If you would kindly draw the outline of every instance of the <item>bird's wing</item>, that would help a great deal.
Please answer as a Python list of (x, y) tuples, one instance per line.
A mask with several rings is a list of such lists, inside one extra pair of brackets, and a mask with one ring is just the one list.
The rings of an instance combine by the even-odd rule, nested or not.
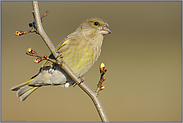
[[(78, 35), (76, 34), (78, 33), (74, 32), (70, 34), (63, 40), (61, 42), (56, 48), (57, 51), (59, 51), (59, 53), (62, 53), (68, 50), (70, 48), (66, 45), (68, 45), (74, 41), (76, 36)], [(53, 64), (53, 63), (49, 61), (45, 61), (42, 65), (41, 68), (44, 66), (52, 66)], [(56, 58), (52, 55), (54, 54), (50, 54), (49, 58), (54, 59)]]

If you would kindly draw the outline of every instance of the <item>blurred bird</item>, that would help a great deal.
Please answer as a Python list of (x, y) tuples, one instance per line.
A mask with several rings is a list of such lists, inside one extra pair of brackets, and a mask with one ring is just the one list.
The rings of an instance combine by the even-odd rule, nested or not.
[[(72, 33), (67, 36), (57, 47), (57, 51), (63, 54), (63, 59), (65, 62), (72, 70), (76, 75), (81, 77), (91, 68), (98, 58), (100, 54), (101, 50), (102, 43), (104, 38), (104, 35), (112, 33), (111, 32), (108, 25), (104, 20), (97, 18), (92, 18), (85, 21)], [(11, 91), (17, 91), (17, 96), (20, 97), (20, 100), (23, 101), (33, 92), (37, 89), (43, 86), (52, 85), (60, 85), (65, 88), (67, 88), (74, 84), (74, 82), (60, 66), (58, 65), (49, 61), (45, 61), (40, 69), (39, 73), (31, 78), (30, 80), (21, 84), (11, 88)], [(52, 54), (48, 57), (53, 58), (55, 57)]]

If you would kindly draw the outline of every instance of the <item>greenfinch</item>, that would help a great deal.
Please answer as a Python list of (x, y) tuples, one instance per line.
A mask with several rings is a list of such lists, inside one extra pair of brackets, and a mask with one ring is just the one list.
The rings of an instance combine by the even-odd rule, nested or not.
[[(62, 53), (63, 59), (65, 62), (72, 70), (78, 77), (82, 77), (93, 65), (96, 61), (100, 55), (101, 51), (101, 47), (103, 42), (104, 36), (111, 33), (109, 26), (107, 22), (101, 19), (95, 17), (95, 18), (88, 19), (81, 24), (75, 31), (67, 36), (56, 48), (58, 52)], [(17, 96), (20, 97), (20, 100), (23, 101), (33, 92), (37, 89), (43, 86), (53, 85), (58, 86), (56, 85), (61, 85), (62, 87), (67, 88), (74, 84), (74, 82), (61, 67), (57, 64), (53, 63), (49, 61), (45, 61), (41, 67), (38, 74), (34, 76), (28, 81), (16, 86), (13, 87), (9, 90), (17, 92)], [(53, 58), (55, 57), (52, 54), (48, 57)]]

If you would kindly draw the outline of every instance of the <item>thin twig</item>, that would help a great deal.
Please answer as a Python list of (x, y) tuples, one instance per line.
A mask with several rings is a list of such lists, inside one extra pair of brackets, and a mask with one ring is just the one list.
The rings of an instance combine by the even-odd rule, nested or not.
[(28, 33), (32, 33), (37, 31), (33, 30), (30, 30), (24, 31), (19, 30), (15, 32), (16, 37), (17, 36), (21, 36), (24, 35)]
[[(109, 122), (109, 121), (102, 105), (99, 99), (99, 98), (93, 90), (83, 82), (81, 84), (81, 79), (76, 76), (76, 75), (67, 65), (62, 59), (63, 58), (57, 58), (58, 62), (63, 62), (63, 65), (61, 66), (60, 67), (72, 78), (85, 93), (92, 99), (101, 119), (101, 121), (105, 122)], [(42, 38), (54, 56), (56, 59), (58, 55), (55, 48), (53, 44), (49, 38), (46, 34), (42, 26), (41, 20), (39, 12), (38, 3), (37, 1), (33, 1), (33, 6), (35, 14), (35, 20), (37, 27), (38, 32), (39, 34)]]
[(39, 34), (49, 49), (53, 54), (56, 58), (58, 54), (56, 52), (55, 47), (49, 38), (46, 34), (42, 26), (40, 15), (39, 11), (38, 2), (37, 1), (33, 1), (33, 5), (34, 11), (35, 20), (37, 28), (37, 30)]
[(41, 16), (41, 21), (43, 17), (47, 16), (47, 15), (49, 11), (47, 10), (45, 14)]

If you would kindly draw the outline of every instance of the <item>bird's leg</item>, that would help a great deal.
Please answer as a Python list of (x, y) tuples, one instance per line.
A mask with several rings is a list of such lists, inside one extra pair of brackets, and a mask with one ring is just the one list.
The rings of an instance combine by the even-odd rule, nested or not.
[(84, 82), (84, 76), (83, 78), (82, 76), (81, 81), (80, 83)]
[(80, 84), (84, 82), (84, 77), (79, 76), (78, 78), (82, 79), (80, 80), (82, 81), (78, 84)]
[[(84, 77), (79, 76), (78, 78), (82, 79), (81, 80), (81, 82), (79, 84), (83, 83), (84, 81)], [(74, 83), (73, 86), (74, 88), (77, 84), (77, 83)]]
[(61, 52), (59, 51), (57, 51), (58, 55), (56, 59), (61, 58), (63, 58), (63, 56)]
[(74, 87), (78, 84), (76, 83), (74, 83), (73, 86)]
[(62, 59), (63, 57), (62, 53), (59, 51), (57, 51), (58, 55), (56, 58), (56, 63), (61, 65), (62, 67), (63, 64), (63, 60), (60, 64), (58, 61), (59, 57), (60, 58)]

